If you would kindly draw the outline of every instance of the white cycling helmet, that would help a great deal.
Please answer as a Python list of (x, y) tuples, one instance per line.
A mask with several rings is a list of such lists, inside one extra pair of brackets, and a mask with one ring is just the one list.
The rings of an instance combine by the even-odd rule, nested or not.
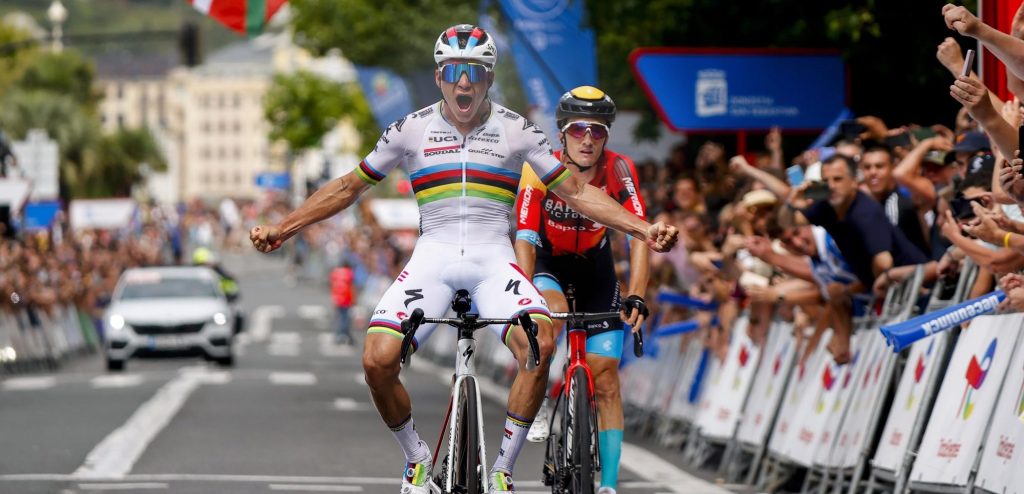
[(492, 37), (482, 28), (469, 24), (460, 24), (448, 28), (441, 33), (434, 47), (434, 56), (435, 62), (439, 66), (448, 60), (455, 59), (473, 60), (493, 69), (497, 58), (497, 49)]

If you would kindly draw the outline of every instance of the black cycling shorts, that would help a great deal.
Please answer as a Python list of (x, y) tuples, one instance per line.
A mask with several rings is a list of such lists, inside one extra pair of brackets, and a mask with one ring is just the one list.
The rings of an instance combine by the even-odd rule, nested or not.
[[(598, 246), (591, 249), (582, 255), (576, 254), (556, 256), (541, 248), (537, 248), (534, 281), (538, 282), (537, 278), (543, 276), (550, 278), (558, 284), (564, 293), (570, 283), (574, 286), (577, 312), (619, 312), (620, 287), (615, 272), (614, 262), (609, 241), (606, 237)], [(623, 328), (623, 323), (618, 316), (599, 320), (586, 322), (588, 337)], [(539, 288), (544, 289), (545, 283), (541, 282)]]

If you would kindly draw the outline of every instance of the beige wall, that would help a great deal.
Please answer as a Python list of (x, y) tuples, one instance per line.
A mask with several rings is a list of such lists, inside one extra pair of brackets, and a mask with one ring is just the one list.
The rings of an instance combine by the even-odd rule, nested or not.
[(154, 129), (166, 126), (166, 102), (168, 86), (166, 79), (126, 79), (122, 80), (103, 80), (99, 81), (103, 98), (100, 105), (100, 115), (104, 131), (109, 133), (123, 127), (130, 128), (148, 127)]
[(175, 96), (171, 106), (177, 125), (170, 130), (180, 144), (182, 164), (179, 179), (182, 198), (256, 198), (259, 192), (254, 183), (255, 176), (268, 168), (268, 126), (263, 117), (262, 101), (269, 82), (265, 76), (200, 75), (181, 71), (172, 77)]

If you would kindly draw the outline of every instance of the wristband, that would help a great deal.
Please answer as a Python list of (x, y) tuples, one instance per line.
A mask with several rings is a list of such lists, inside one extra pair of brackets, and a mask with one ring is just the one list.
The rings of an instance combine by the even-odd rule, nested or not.
[(1012, 232), (1006, 232), (1003, 239), (1003, 243), (1005, 248), (1010, 248), (1009, 242), (1012, 234)]

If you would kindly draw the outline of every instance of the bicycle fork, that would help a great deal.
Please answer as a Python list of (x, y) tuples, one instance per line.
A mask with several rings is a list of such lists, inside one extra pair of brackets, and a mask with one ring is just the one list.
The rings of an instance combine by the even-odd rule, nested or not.
[(478, 462), (482, 469), (479, 476), (483, 493), (489, 492), (489, 480), (486, 470), (487, 461), (484, 436), (483, 417), (481, 398), (475, 375), (475, 364), (474, 360), (475, 342), (471, 335), (467, 337), (461, 336), (458, 342), (458, 355), (448, 411), (446, 415), (445, 424), (448, 429), (448, 451), (445, 468), (447, 472), (444, 490), (434, 490), (435, 494), (451, 493), (454, 485), (455, 457), (455, 445), (458, 440), (456, 436), (457, 426), (464, 418), (460, 416), (462, 407), (460, 390), (464, 382), (469, 381), (475, 388), (477, 436), (478, 442)]

